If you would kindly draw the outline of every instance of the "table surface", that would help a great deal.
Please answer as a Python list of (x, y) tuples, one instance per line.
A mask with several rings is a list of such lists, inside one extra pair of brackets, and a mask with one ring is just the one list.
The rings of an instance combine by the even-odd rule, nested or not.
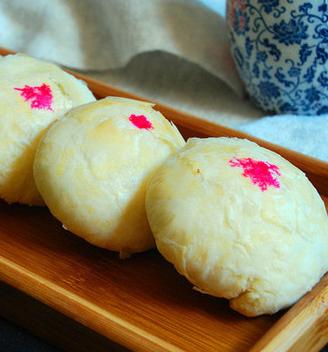
[(0, 318), (0, 351), (13, 352), (60, 352), (61, 350), (34, 336), (29, 333), (25, 330), (11, 323), (4, 319)]

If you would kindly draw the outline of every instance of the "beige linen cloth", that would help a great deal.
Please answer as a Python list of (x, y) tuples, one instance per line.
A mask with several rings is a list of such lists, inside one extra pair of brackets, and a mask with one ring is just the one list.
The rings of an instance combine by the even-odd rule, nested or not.
[(294, 116), (289, 117), (259, 118), (266, 115), (243, 96), (243, 89), (230, 54), (225, 21), (225, 0), (0, 0), (0, 45), (12, 49), (83, 71), (93, 77), (99, 79), (148, 99), (166, 104), (213, 122), (240, 129), (265, 139), (328, 161), (328, 149), (323, 146), (322, 139), (328, 139), (328, 118), (308, 119), (300, 119)]
[(245, 113), (245, 109), (236, 108), (235, 100), (237, 95), (242, 96), (242, 86), (234, 67), (229, 51), (224, 18), (201, 1), (191, 0), (0, 0), (0, 45), (81, 70), (92, 76), (149, 99), (165, 103), (209, 120), (231, 125), (246, 121), (260, 114), (247, 102), (243, 103), (249, 108), (249, 114)]

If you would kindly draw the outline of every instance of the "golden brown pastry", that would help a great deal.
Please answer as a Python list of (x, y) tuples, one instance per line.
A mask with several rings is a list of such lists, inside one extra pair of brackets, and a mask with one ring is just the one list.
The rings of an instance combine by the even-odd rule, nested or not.
[(42, 196), (53, 215), (61, 221), (67, 229), (90, 242), (101, 247), (120, 252), (121, 256), (146, 250), (154, 246), (154, 241), (147, 220), (145, 210), (145, 193), (150, 178), (159, 166), (166, 158), (184, 145), (184, 141), (177, 129), (158, 112), (152, 108), (152, 104), (120, 98), (107, 98), (97, 102), (82, 106), (72, 110), (62, 119), (54, 124), (48, 131), (38, 149), (34, 166), (35, 181)]
[(248, 316), (254, 316), (267, 313), (271, 314), (292, 304), (313, 287), (328, 268), (328, 223), (326, 211), (322, 200), (315, 189), (302, 172), (280, 156), (249, 141), (235, 138), (209, 138), (207, 139), (190, 139), (179, 153), (169, 158), (160, 168), (151, 181), (147, 194), (146, 203), (147, 214), (157, 247), (164, 257), (201, 292), (229, 299), (232, 308)]
[(35, 151), (38, 143), (43, 134), (50, 124), (59, 118), (72, 107), (96, 100), (85, 83), (73, 77), (55, 65), (31, 58), (24, 55), (19, 54), (0, 57), (0, 109), (1, 113), (0, 134), (0, 197), (11, 203), (17, 202), (32, 205), (38, 205), (43, 203), (34, 183), (32, 170)]

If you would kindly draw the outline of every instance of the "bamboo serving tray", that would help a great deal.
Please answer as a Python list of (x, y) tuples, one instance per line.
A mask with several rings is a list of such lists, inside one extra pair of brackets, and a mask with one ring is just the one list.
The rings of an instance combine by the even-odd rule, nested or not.
[[(274, 315), (255, 318), (246, 318), (231, 310), (225, 300), (203, 295), (191, 289), (191, 285), (174, 270), (155, 250), (133, 256), (127, 260), (120, 260), (117, 254), (97, 248), (63, 230), (60, 223), (55, 220), (45, 208), (13, 206), (0, 202), (0, 279), (4, 282), (0, 286), (0, 314), (13, 317), (13, 320), (23, 321), (43, 319), (41, 324), (46, 325), (52, 311), (70, 318), (72, 324), (67, 323), (66, 335), (70, 334), (69, 328), (78, 322), (85, 329), (73, 350), (84, 351), (89, 338), (94, 332), (104, 340), (88, 349), (94, 351), (105, 351), (103, 343), (110, 341), (129, 349), (145, 351), (290, 351), (317, 351), (328, 342), (328, 275), (322, 278), (321, 282), (288, 311)], [(245, 137), (279, 153), (304, 171), (316, 187), (328, 206), (328, 164), (315, 159), (249, 136), (241, 132), (207, 122), (159, 104), (155, 107), (176, 124), (185, 137), (230, 136)], [(98, 99), (110, 95), (142, 99), (135, 96), (78, 74), (74, 73), (78, 77), (84, 79)], [(50, 311), (39, 317), (31, 317), (38, 312), (26, 307), (38, 307), (29, 301), (30, 297), (45, 304)], [(9, 54), (8, 50), (0, 49), (0, 54)], [(14, 293), (14, 288), (22, 293)], [(15, 302), (13, 295), (19, 297)]]

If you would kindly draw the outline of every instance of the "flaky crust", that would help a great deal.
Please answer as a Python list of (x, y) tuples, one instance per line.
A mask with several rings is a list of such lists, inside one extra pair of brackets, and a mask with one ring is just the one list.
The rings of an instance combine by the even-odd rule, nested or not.
[[(315, 284), (328, 268), (328, 223), (324, 204), (317, 192), (302, 172), (280, 156), (249, 141), (231, 138), (209, 138), (207, 139), (191, 139), (177, 155), (168, 159), (152, 179), (146, 196), (146, 208), (149, 221), (158, 248), (162, 255), (201, 292), (229, 299), (232, 308), (248, 316), (254, 316), (267, 313), (271, 314), (294, 303)], [(251, 158), (268, 162), (277, 166), (281, 175), (275, 185), (264, 190), (243, 174), (242, 168), (234, 166), (234, 161)]]
[[(66, 116), (51, 127), (38, 148), (34, 166), (34, 174), (37, 186), (51, 212), (72, 232), (101, 247), (120, 252), (123, 256), (127, 254), (147, 250), (155, 245), (145, 214), (145, 194), (149, 179), (160, 164), (185, 143), (177, 129), (160, 114), (153, 109), (151, 104), (120, 98), (107, 98), (94, 103), (88, 104), (70, 111)], [(138, 125), (138, 119), (145, 124), (144, 128)]]
[[(42, 136), (49, 125), (72, 107), (93, 101), (94, 97), (85, 84), (71, 76), (55, 65), (38, 60), (22, 55), (17, 54), (4, 57), (0, 57), (0, 110), (1, 114), (0, 133), (0, 197), (11, 203), (17, 202), (32, 205), (38, 205), (43, 203), (34, 183), (32, 170), (35, 151)], [(45, 85), (51, 88), (52, 104), (47, 108), (32, 108), (28, 96), (22, 97), (22, 90), (27, 86), (34, 87)]]

